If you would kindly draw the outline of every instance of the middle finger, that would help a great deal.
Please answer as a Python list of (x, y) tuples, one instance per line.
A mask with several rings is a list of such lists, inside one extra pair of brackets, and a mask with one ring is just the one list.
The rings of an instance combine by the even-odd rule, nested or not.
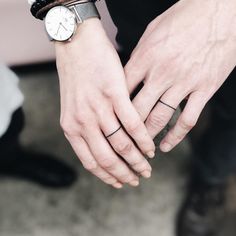
[(147, 160), (141, 153), (135, 145), (131, 139), (123, 129), (114, 115), (110, 114), (111, 115), (107, 117), (112, 117), (113, 115), (113, 119), (110, 119), (101, 121), (101, 128), (106, 136), (108, 141), (111, 145), (117, 154), (118, 154), (129, 164), (132, 169), (138, 173), (140, 173), (144, 178), (148, 178), (151, 176), (151, 172), (152, 168)]
[(182, 90), (184, 89), (180, 86), (174, 86), (165, 92), (159, 100), (154, 108), (148, 117), (145, 123), (150, 135), (154, 138), (157, 135), (162, 131), (171, 119), (176, 110), (176, 109), (188, 94), (189, 93)]
[(107, 171), (109, 173), (115, 177), (122, 183), (128, 183), (133, 186), (135, 186), (139, 185), (139, 180), (138, 176), (134, 174), (124, 161), (121, 160), (112, 149), (102, 133), (99, 127), (95, 127), (89, 126), (90, 127), (86, 127), (86, 131), (82, 135), (83, 137), (86, 141), (87, 142), (91, 152), (101, 167)]

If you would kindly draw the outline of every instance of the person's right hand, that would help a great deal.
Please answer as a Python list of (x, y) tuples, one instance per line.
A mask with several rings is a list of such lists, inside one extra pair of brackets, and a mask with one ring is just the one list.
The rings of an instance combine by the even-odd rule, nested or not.
[[(88, 170), (105, 182), (117, 188), (121, 188), (125, 182), (133, 186), (139, 185), (139, 179), (135, 172), (147, 178), (151, 177), (151, 167), (144, 156), (154, 157), (155, 145), (148, 133), (145, 126), (130, 100), (123, 68), (116, 51), (107, 37), (99, 20), (94, 18), (88, 20), (78, 27), (76, 34), (71, 42), (63, 43), (56, 42), (56, 50), (57, 64), (60, 80), (61, 104), (61, 125), (66, 136), (83, 165)], [(108, 138), (105, 138), (118, 129), (122, 124), (122, 128)]]

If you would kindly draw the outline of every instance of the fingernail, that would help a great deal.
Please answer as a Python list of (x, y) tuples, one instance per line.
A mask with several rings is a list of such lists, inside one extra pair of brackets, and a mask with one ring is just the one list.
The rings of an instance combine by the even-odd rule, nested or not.
[(150, 158), (154, 158), (155, 157), (155, 153), (152, 151), (151, 151), (147, 153), (147, 156)]
[(133, 180), (135, 181), (131, 181), (129, 184), (135, 187), (139, 186), (139, 181), (137, 180)]
[(162, 146), (160, 147), (163, 152), (167, 152), (171, 151), (172, 147), (169, 143), (166, 142), (160, 145)]
[(142, 176), (145, 178), (150, 178), (151, 176), (151, 172), (149, 171), (144, 171), (143, 173), (142, 171)]
[(120, 189), (124, 186), (120, 183), (117, 183), (113, 184), (113, 188), (114, 187), (118, 189)]

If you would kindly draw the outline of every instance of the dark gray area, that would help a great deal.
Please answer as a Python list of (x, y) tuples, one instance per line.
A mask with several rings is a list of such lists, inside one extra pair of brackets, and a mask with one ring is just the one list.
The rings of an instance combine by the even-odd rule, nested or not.
[[(65, 139), (59, 125), (59, 100), (58, 81), (56, 72), (50, 68), (43, 72), (35, 71), (24, 73), (20, 73), (22, 90), (25, 95), (25, 101), (24, 108), (27, 120), (27, 125), (22, 135), (22, 142), (25, 147), (53, 154), (64, 160), (75, 168), (80, 174), (78, 182), (69, 189), (57, 191), (43, 188), (34, 184), (10, 179), (0, 179), (0, 236), (7, 236), (107, 236), (134, 236), (173, 236), (175, 215), (185, 191), (188, 157), (190, 153), (189, 142), (185, 142), (168, 155), (157, 153), (156, 158), (152, 161), (153, 173), (151, 180), (142, 180), (140, 187), (136, 188), (125, 187), (121, 190), (115, 190), (105, 185), (84, 170)], [(227, 222), (230, 226), (236, 217), (233, 210)], [(228, 236), (229, 232), (222, 234)]]

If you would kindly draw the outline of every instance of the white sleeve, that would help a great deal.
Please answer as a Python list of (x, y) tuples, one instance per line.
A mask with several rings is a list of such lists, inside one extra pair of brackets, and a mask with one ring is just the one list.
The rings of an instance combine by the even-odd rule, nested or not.
[(19, 88), (19, 80), (17, 76), (5, 66), (1, 64), (0, 65), (0, 137), (5, 133), (8, 128), (11, 121), (11, 117), (14, 112), (20, 107), (22, 106), (24, 98)]
[(36, 1), (34, 0), (28, 0), (28, 3), (31, 5)]

